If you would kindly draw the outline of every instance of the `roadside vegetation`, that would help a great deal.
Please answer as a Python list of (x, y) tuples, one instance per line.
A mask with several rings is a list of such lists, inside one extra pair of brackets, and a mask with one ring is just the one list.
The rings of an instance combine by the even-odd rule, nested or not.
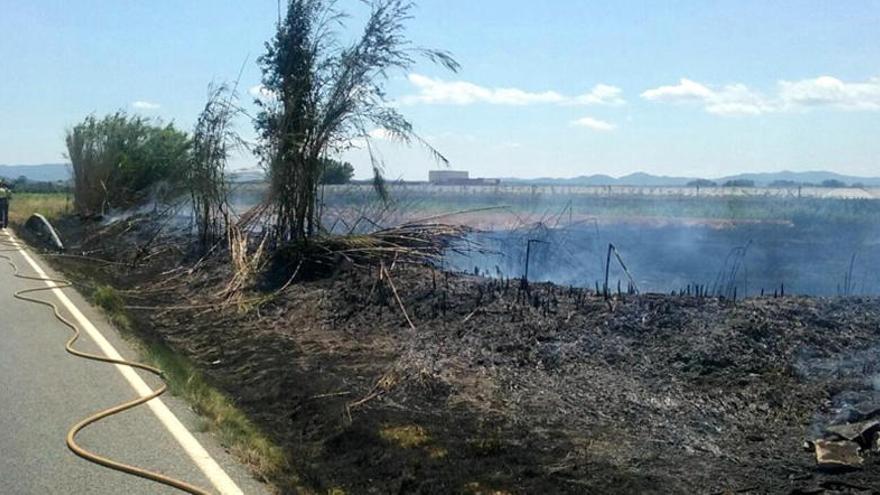
[(329, 155), (352, 147), (355, 139), (360, 139), (371, 153), (375, 189), (380, 196), (385, 196), (382, 161), (372, 153), (372, 132), (378, 129), (395, 139), (408, 143), (419, 142), (438, 160), (445, 163), (446, 159), (416, 134), (412, 125), (387, 99), (384, 84), (393, 73), (406, 71), (420, 59), (427, 59), (455, 71), (459, 65), (446, 51), (414, 47), (405, 36), (405, 22), (412, 15), (413, 3), (400, 0), (374, 0), (367, 2), (371, 11), (360, 38), (350, 45), (340, 39), (337, 29), (347, 16), (331, 0), (291, 0), (274, 39), (267, 43), (267, 52), (258, 60), (263, 72), (263, 97), (257, 100), (260, 111), (254, 124), (261, 138), (257, 150), (268, 173), (270, 188), (269, 201), (274, 240), (278, 243), (302, 241), (321, 232), (318, 189)]
[(185, 165), (184, 182), (191, 204), (199, 250), (204, 253), (216, 243), (224, 238), (230, 225), (230, 207), (228, 203), (228, 185), (226, 177), (226, 167), (230, 152), (236, 147), (243, 146), (239, 137), (232, 127), (232, 121), (240, 112), (237, 106), (237, 96), (234, 89), (224, 85), (209, 89), (209, 98), (196, 122), (191, 143), (191, 152)]
[(187, 358), (157, 339), (144, 339), (144, 334), (135, 329), (135, 323), (125, 309), (125, 299), (115, 288), (105, 285), (98, 285), (92, 292), (92, 299), (96, 305), (102, 308), (108, 317), (138, 351), (141, 359), (146, 363), (161, 369), (170, 392), (191, 404), (195, 412), (202, 416), (204, 429), (217, 435), (223, 445), (246, 464), (258, 476), (264, 481), (276, 479), (284, 474), (288, 468), (288, 462), (282, 450), (276, 445), (237, 408), (230, 397), (209, 384), (200, 370)]
[[(342, 260), (369, 273), (377, 269), (384, 293), (394, 290), (390, 275), (396, 263), (425, 264), (441, 255), (446, 240), (462, 235), (456, 228), (437, 224), (406, 226), (347, 237), (332, 235), (322, 223), (322, 184), (346, 184), (354, 174), (352, 165), (337, 159), (340, 153), (354, 146), (366, 146), (372, 158), (374, 190), (382, 201), (388, 200), (381, 159), (373, 150), (372, 139), (377, 131), (401, 142), (419, 144), (441, 164), (447, 160), (417, 135), (412, 124), (386, 98), (385, 85), (388, 78), (424, 59), (455, 71), (459, 66), (447, 52), (414, 46), (405, 35), (414, 4), (401, 0), (368, 0), (369, 13), (360, 36), (348, 43), (337, 31), (350, 18), (333, 0), (290, 0), (264, 55), (257, 60), (263, 73), (263, 86), (253, 123), (259, 137), (257, 143), (244, 143), (236, 132), (235, 121), (248, 117), (240, 108), (234, 83), (209, 87), (208, 98), (190, 133), (161, 121), (119, 111), (105, 116), (89, 115), (66, 131), (65, 140), (72, 170), (71, 199), (61, 204), (62, 195), (20, 196), (14, 200), (17, 222), (36, 210), (56, 220), (76, 251), (89, 255), (66, 254), (53, 259), (81, 285), (93, 286), (93, 298), (117, 326), (142, 338), (144, 358), (163, 369), (171, 390), (190, 402), (205, 418), (206, 426), (262, 477), (288, 492), (300, 483), (284, 452), (267, 436), (237, 407), (243, 392), (234, 381), (223, 384), (237, 395), (221, 393), (206, 377), (211, 370), (203, 360), (191, 360), (178, 353), (191, 345), (157, 331), (155, 317), (168, 315), (161, 307), (146, 313), (130, 309), (144, 302), (167, 307), (207, 307), (217, 314), (244, 315), (254, 319), (299, 278), (327, 273)], [(242, 146), (257, 154), (270, 182), (267, 195), (249, 211), (235, 211), (230, 207), (227, 162), (231, 153)], [(197, 277), (209, 277), (200, 291), (188, 288)], [(164, 302), (163, 296), (185, 290), (174, 302)], [(391, 438), (401, 439), (410, 433), (391, 429)], [(175, 281), (169, 288), (157, 286)]]
[(93, 114), (67, 132), (66, 141), (67, 149), (72, 168), (74, 207), (79, 216), (86, 217), (108, 214), (113, 209), (125, 209), (137, 206), (152, 198), (166, 199), (180, 193), (178, 189), (185, 171), (190, 147), (189, 137), (171, 124), (163, 124), (138, 116), (130, 116), (121, 111), (99, 119)]

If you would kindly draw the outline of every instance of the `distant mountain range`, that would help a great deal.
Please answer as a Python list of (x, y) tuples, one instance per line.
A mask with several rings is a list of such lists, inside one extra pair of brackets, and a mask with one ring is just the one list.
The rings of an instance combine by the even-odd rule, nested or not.
[[(536, 178), (532, 179), (506, 178), (502, 179), (502, 183), (511, 184), (543, 185), (591, 186), (621, 185), (654, 187), (671, 186), (682, 186), (699, 178), (656, 175), (641, 172), (616, 177), (600, 174), (567, 178)], [(867, 186), (880, 186), (880, 177), (861, 177), (844, 175), (826, 171), (814, 171), (802, 172), (782, 171), (769, 173), (745, 173), (719, 178), (710, 179), (719, 184), (732, 180), (752, 180), (759, 186), (765, 186), (777, 181), (787, 181), (798, 183), (820, 184), (827, 180), (836, 180), (850, 185), (858, 183)], [(25, 165), (0, 165), (0, 177), (15, 179), (23, 175), (33, 181), (64, 181), (70, 178), (69, 164), (59, 163), (55, 164)], [(263, 170), (255, 168), (230, 171), (229, 177), (236, 182), (260, 181), (266, 179)]]
[(17, 178), (23, 176), (32, 181), (47, 181), (51, 182), (68, 180), (70, 176), (69, 164), (62, 164), (17, 165), (0, 165), (0, 176), (12, 180)]
[[(700, 178), (696, 177), (684, 177), (658, 176), (640, 172), (615, 178), (611, 176), (601, 174), (568, 178), (540, 178), (530, 179), (504, 178), (501, 182), (511, 184), (587, 186), (599, 186), (616, 185), (657, 187), (668, 186), (682, 186)], [(867, 186), (880, 186), (880, 177), (861, 177), (844, 175), (826, 171), (816, 171), (800, 172), (783, 171), (768, 173), (745, 173), (718, 178), (709, 179), (719, 184), (734, 180), (752, 180), (759, 186), (765, 186), (777, 181), (790, 181), (796, 183), (820, 184), (827, 180), (835, 180), (843, 182), (849, 185), (858, 183)]]
[(815, 171), (799, 172), (784, 171), (773, 173), (745, 173), (719, 179), (720, 181), (733, 180), (753, 180), (759, 185), (766, 185), (776, 181), (790, 181), (798, 183), (803, 183), (820, 184), (824, 181), (829, 180), (834, 180), (843, 182), (849, 185), (856, 184), (861, 184), (867, 186), (880, 186), (880, 177), (864, 177), (844, 175), (826, 171)]

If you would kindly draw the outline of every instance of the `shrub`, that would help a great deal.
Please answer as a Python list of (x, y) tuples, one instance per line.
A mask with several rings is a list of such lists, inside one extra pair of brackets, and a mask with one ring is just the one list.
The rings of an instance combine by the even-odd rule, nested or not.
[(725, 187), (755, 187), (755, 181), (746, 179), (736, 179), (727, 181), (722, 185)]
[(846, 183), (842, 181), (834, 179), (830, 179), (822, 181), (821, 186), (828, 188), (843, 188), (848, 187)]
[(153, 197), (166, 197), (177, 193), (186, 169), (190, 144), (188, 136), (175, 128), (172, 124), (160, 125), (142, 117), (126, 115), (123, 111), (99, 119), (91, 115), (67, 132), (66, 143), (73, 174), (74, 205), (77, 212), (85, 216), (105, 214), (112, 208), (128, 208), (140, 204)]
[(346, 184), (351, 181), (354, 174), (354, 168), (350, 163), (337, 161), (332, 159), (323, 159), (323, 169), (321, 183), (324, 184)]

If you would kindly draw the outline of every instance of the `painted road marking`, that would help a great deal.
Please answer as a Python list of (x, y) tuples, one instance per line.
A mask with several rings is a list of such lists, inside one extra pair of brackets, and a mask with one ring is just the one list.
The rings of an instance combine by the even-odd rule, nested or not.
[[(159, 397), (146, 403), (154, 414), (214, 486), (221, 495), (243, 495), (242, 491)], [(52, 292), (71, 314), (107, 357), (119, 360), (123, 359), (119, 353), (94, 325), (53, 282), (45, 281), (46, 285), (52, 288)], [(136, 392), (142, 397), (150, 394), (152, 390), (138, 374), (131, 367), (115, 364), (116, 368)], [(17, 238), (10, 233), (9, 236), (16, 248), (32, 268), (40, 277), (48, 278), (47, 274), (28, 254), (22, 247)]]

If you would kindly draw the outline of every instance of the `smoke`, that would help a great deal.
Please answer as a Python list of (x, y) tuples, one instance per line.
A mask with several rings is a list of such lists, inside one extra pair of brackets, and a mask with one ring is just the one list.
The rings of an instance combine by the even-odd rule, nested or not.
[[(499, 277), (520, 277), (525, 273), (527, 251), (529, 279), (591, 288), (604, 282), (605, 254), (609, 243), (616, 246), (642, 292), (669, 293), (700, 285), (723, 295), (743, 297), (779, 294), (823, 296), (880, 295), (880, 201), (801, 198), (662, 197), (645, 192), (620, 195), (595, 196), (559, 193), (552, 187), (489, 188), (390, 184), (392, 202), (379, 202), (368, 185), (332, 186), (322, 190), (324, 228), (338, 234), (359, 233), (426, 218), (436, 222), (463, 223), (480, 230), (468, 239), (483, 249), (467, 254), (450, 252), (443, 265), (453, 270)], [(238, 184), (230, 196), (235, 211), (243, 211), (266, 198), (265, 184)], [(615, 262), (610, 269), (610, 286), (615, 289), (619, 279), (624, 288), (628, 279)], [(734, 257), (730, 254), (749, 245)], [(858, 252), (851, 270), (849, 265)]]
[[(491, 251), (470, 256), (450, 255), (446, 263), (454, 269), (471, 273), (476, 266), (480, 272), (508, 277), (520, 277), (524, 273), (528, 239), (542, 240), (541, 245), (533, 244), (529, 261), (529, 278), (534, 281), (548, 281), (560, 284), (593, 287), (604, 280), (604, 251), (610, 242), (615, 244), (642, 291), (665, 293), (682, 290), (688, 286), (703, 285), (720, 295), (757, 296), (763, 292), (767, 297), (777, 293), (823, 296), (880, 294), (880, 285), (875, 275), (880, 267), (880, 238), (874, 225), (843, 225), (832, 223), (798, 225), (762, 224), (758, 223), (717, 225), (709, 224), (659, 223), (620, 220), (591, 226), (583, 225), (555, 228), (533, 226), (519, 229), (477, 233), (471, 240)], [(626, 288), (626, 277), (615, 263), (611, 266), (611, 285), (615, 287), (619, 279)], [(852, 253), (857, 251), (859, 255), (850, 273)]]
[(800, 378), (807, 381), (826, 382), (835, 390), (827, 402), (818, 406), (812, 422), (809, 433), (813, 438), (821, 436), (826, 426), (859, 421), (880, 413), (880, 345), (863, 350), (830, 356), (817, 349), (803, 351), (795, 365), (795, 371)]

